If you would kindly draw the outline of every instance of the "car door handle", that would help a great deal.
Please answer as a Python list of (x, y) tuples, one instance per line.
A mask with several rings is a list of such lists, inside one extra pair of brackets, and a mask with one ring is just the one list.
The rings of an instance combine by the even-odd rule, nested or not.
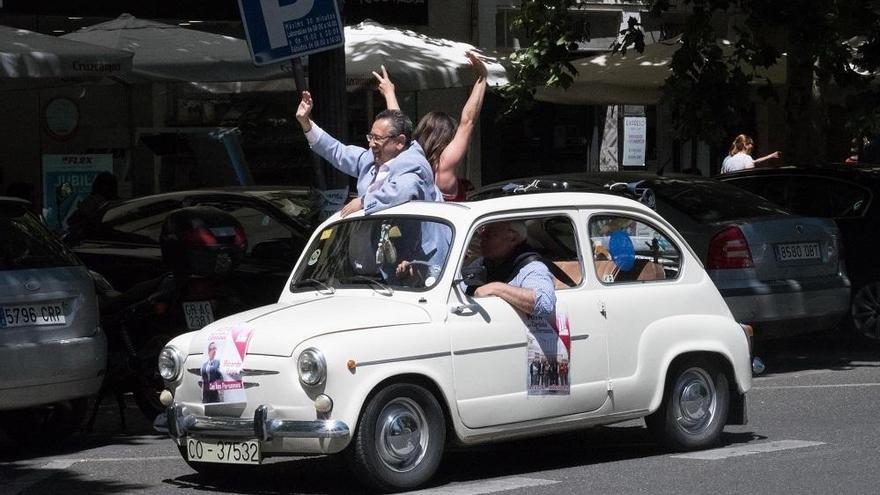
[(480, 305), (476, 304), (454, 304), (450, 306), (450, 311), (455, 314), (461, 315), (465, 313), (475, 313)]

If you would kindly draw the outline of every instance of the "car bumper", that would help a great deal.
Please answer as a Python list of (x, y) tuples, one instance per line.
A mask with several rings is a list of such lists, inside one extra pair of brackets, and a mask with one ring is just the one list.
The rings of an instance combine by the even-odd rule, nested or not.
[(0, 346), (0, 410), (12, 410), (45, 405), (61, 401), (93, 395), (100, 389), (106, 366), (106, 339), (104, 334), (98, 330), (93, 336), (40, 343), (31, 343)]
[(846, 277), (808, 283), (796, 281), (778, 281), (741, 287), (730, 287), (718, 288), (720, 292), (736, 320), (753, 326), (756, 339), (780, 337), (831, 329), (845, 316), (849, 309), (850, 295), (850, 286)]
[(270, 408), (264, 405), (257, 407), (253, 418), (202, 416), (186, 413), (183, 404), (173, 404), (162, 414), (157, 417), (153, 427), (158, 431), (169, 434), (174, 439), (181, 439), (189, 435), (216, 438), (254, 438), (264, 441), (270, 441), (281, 438), (323, 439), (348, 438), (351, 430), (344, 422), (336, 420), (319, 420), (307, 421), (273, 418), (269, 418)]

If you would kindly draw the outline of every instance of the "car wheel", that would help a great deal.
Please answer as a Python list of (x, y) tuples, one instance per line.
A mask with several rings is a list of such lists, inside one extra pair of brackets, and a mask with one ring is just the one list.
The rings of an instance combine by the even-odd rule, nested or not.
[(42, 407), (5, 412), (2, 416), (3, 429), (8, 436), (21, 444), (30, 446), (45, 445), (51, 445), (72, 435), (82, 428), (88, 409), (88, 398), (79, 398)]
[(429, 480), (437, 470), (444, 450), (446, 429), (443, 411), (434, 395), (421, 386), (401, 383), (391, 385), (381, 390), (371, 398), (362, 412), (355, 435), (346, 453), (352, 469), (362, 482), (383, 491), (396, 491), (415, 488)]
[(853, 297), (851, 308), (851, 324), (854, 330), (867, 337), (875, 340), (880, 339), (880, 283), (876, 282), (870, 282), (858, 289)]
[(726, 421), (729, 407), (729, 397), (728, 378), (719, 368), (707, 359), (690, 359), (674, 367), (668, 375), (662, 405), (657, 411), (646, 417), (646, 424), (653, 434), (667, 447), (679, 451), (702, 449), (717, 444)]

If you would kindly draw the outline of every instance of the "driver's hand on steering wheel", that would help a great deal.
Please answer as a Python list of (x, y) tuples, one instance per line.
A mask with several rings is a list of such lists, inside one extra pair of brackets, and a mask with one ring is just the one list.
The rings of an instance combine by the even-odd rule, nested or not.
[(396, 268), (396, 275), (401, 276), (407, 275), (411, 277), (415, 275), (415, 271), (413, 267), (411, 262), (405, 260), (400, 262)]

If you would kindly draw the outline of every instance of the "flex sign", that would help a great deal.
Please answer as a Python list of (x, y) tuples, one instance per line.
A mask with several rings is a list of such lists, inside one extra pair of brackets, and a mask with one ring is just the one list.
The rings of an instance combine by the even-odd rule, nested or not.
[(343, 45), (343, 30), (336, 0), (238, 0), (241, 14), (253, 60), (256, 65), (265, 65), (280, 61), (336, 48)]

